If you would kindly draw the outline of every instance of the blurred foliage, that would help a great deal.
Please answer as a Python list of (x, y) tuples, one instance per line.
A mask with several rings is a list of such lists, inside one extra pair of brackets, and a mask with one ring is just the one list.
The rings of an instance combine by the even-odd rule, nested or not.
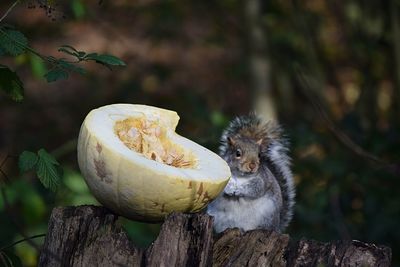
[[(177, 132), (217, 152), (220, 134), (233, 116), (251, 111), (253, 93), (249, 85), (247, 26), (243, 12), (243, 1), (168, 1), (156, 0), (130, 1), (60, 1), (48, 20), (43, 18), (43, 10), (19, 8), (6, 20), (25, 35), (35, 50), (56, 57), (59, 44), (72, 43), (79, 55), (80, 50), (93, 50), (117, 55), (129, 63), (126, 68), (117, 72), (110, 72), (84, 65), (87, 70), (85, 77), (71, 73), (68, 80), (46, 85), (42, 76), (50, 71), (48, 65), (31, 53), (15, 57), (1, 57), (1, 64), (19, 75), (25, 87), (25, 101), (17, 104), (0, 95), (0, 162), (8, 153), (17, 155), (26, 150), (35, 151), (42, 147), (48, 148), (65, 170), (57, 194), (46, 190), (30, 172), (19, 176), (17, 158), (11, 158), (1, 167), (10, 179), (3, 188), (14, 215), (10, 215), (0, 197), (0, 247), (8, 245), (24, 237), (44, 233), (51, 210), (54, 206), (96, 203), (83, 181), (76, 162), (75, 142), (81, 122), (91, 109), (105, 104), (122, 102), (147, 104), (175, 110), (182, 116)], [(266, 35), (273, 93), (280, 119), (291, 142), (291, 152), (297, 187), (297, 203), (294, 219), (288, 231), (291, 236), (325, 241), (337, 239), (356, 239), (390, 246), (393, 251), (393, 266), (400, 266), (400, 232), (397, 227), (400, 221), (399, 171), (384, 164), (376, 163), (354, 152), (354, 148), (343, 143), (329, 127), (312, 102), (319, 102), (340, 133), (347, 135), (353, 142), (383, 161), (394, 164), (400, 162), (400, 32), (399, 3), (395, 1), (367, 1), (355, 0), (340, 2), (330, 0), (288, 1), (262, 1), (262, 23)], [(120, 219), (121, 223), (135, 242), (145, 247), (155, 238), (160, 225), (151, 225)], [(38, 252), (31, 243), (23, 242), (7, 250), (7, 255), (19, 257), (25, 266), (35, 266)], [(300, 82), (297, 69), (311, 79), (309, 88)], [(2, 1), (0, 10), (6, 10), (12, 1)], [(31, 240), (39, 246), (43, 238)]]

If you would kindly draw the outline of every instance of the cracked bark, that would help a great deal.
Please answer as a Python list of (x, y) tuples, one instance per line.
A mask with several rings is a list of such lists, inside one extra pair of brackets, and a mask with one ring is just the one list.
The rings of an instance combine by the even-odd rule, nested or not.
[(230, 229), (213, 238), (212, 225), (212, 218), (205, 214), (188, 214), (174, 213), (168, 216), (161, 228), (160, 234), (150, 247), (144, 250), (136, 247), (124, 231), (115, 223), (118, 217), (104, 207), (87, 206), (61, 207), (54, 209), (49, 221), (48, 231), (39, 261), (39, 266), (390, 266), (391, 258), (391, 249), (387, 247), (355, 241), (337, 241), (326, 243), (309, 240), (291, 241), (288, 235), (264, 230), (256, 230), (242, 233), (237, 229)]

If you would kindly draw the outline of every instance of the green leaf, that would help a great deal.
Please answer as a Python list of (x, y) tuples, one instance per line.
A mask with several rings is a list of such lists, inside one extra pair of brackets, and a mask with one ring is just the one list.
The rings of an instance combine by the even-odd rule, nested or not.
[(112, 55), (104, 54), (91, 53), (87, 55), (86, 55), (85, 59), (88, 60), (94, 60), (98, 63), (105, 65), (124, 66), (126, 66), (125, 62), (124, 62), (120, 59), (119, 58)]
[(60, 68), (55, 68), (46, 73), (44, 76), (46, 79), (48, 83), (56, 81), (62, 79), (67, 79), (69, 75), (68, 72)]
[(48, 153), (43, 149), (40, 149), (38, 152), (39, 159), (37, 163), (37, 175), (44, 186), (54, 192), (57, 188), (59, 184), (62, 177), (63, 173), (62, 169), (59, 164), (53, 156)]
[(0, 64), (0, 90), (2, 90), (7, 93), (8, 96), (15, 101), (19, 102), (23, 100), (24, 96), (24, 90), (22, 81), (20, 79), (16, 73), (11, 70), (6, 66)]
[(86, 53), (82, 51), (79, 51), (73, 47), (69, 45), (63, 45), (57, 50), (60, 52), (62, 52), (68, 54), (77, 58), (81, 61), (86, 54)]
[(37, 163), (38, 159), (37, 155), (34, 153), (29, 151), (25, 151), (20, 154), (18, 164), (20, 172), (23, 173), (28, 171), (34, 169)]
[(7, 53), (13, 56), (16, 56), (21, 54), (25, 52), (26, 48), (28, 45), (28, 41), (24, 34), (18, 31), (2, 27), (1, 29), (0, 27), (0, 47)]
[(66, 48), (62, 47), (61, 47), (57, 50), (60, 52), (61, 52), (71, 55), (75, 57), (79, 57), (79, 56), (78, 52), (72, 51)]
[(62, 48), (68, 49), (75, 52), (77, 52), (79, 51), (72, 46), (68, 45), (63, 45), (59, 47)]
[(38, 156), (48, 162), (52, 164), (59, 165), (59, 164), (55, 158), (44, 149), (40, 149), (38, 152)]
[(92, 58), (94, 56), (98, 56), (98, 53), (90, 53), (86, 55), (86, 58)]
[(59, 66), (65, 69), (72, 71), (77, 72), (83, 75), (84, 74), (86, 73), (85, 69), (76, 65), (77, 64), (70, 63), (62, 59), (61, 58), (58, 62)]

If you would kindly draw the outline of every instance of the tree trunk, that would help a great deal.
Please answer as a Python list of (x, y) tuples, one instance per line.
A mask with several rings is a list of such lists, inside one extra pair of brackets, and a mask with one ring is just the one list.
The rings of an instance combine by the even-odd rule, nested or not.
[(86, 206), (78, 207), (60, 207), (53, 210), (48, 227), (48, 233), (40, 257), (39, 266), (191, 266), (390, 266), (391, 258), (391, 248), (364, 243), (357, 241), (337, 241), (330, 243), (323, 243), (310, 240), (290, 241), (289, 236), (266, 230), (256, 230), (242, 233), (237, 229), (229, 229), (213, 239), (212, 224), (212, 217), (205, 214), (186, 214), (174, 213), (168, 216), (161, 228), (160, 234), (150, 247), (145, 250), (136, 247), (121, 228), (116, 225), (117, 216), (112, 213), (104, 207)]
[(244, 18), (246, 23), (248, 52), (249, 76), (250, 87), (252, 91), (254, 109), (261, 118), (266, 121), (273, 120), (277, 120), (276, 108), (274, 98), (272, 91), (270, 75), (271, 75), (269, 59), (267, 49), (267, 38), (265, 30), (262, 23), (263, 18), (262, 7), (262, 0), (247, 0), (243, 2), (244, 4)]

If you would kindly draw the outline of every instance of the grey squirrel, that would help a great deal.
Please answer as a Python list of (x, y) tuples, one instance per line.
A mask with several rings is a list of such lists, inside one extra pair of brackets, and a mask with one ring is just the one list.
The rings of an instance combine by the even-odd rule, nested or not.
[(254, 114), (235, 118), (224, 131), (221, 138), (220, 155), (227, 162), (231, 169), (232, 177), (221, 194), (207, 207), (207, 213), (214, 217), (214, 230), (218, 233), (228, 228), (237, 227), (245, 231), (256, 229), (268, 229), (283, 232), (291, 220), (293, 213), (295, 191), (292, 173), (290, 167), (290, 159), (287, 154), (288, 150), (286, 139), (282, 137), (282, 131), (279, 125), (273, 122), (263, 123), (259, 117)]

